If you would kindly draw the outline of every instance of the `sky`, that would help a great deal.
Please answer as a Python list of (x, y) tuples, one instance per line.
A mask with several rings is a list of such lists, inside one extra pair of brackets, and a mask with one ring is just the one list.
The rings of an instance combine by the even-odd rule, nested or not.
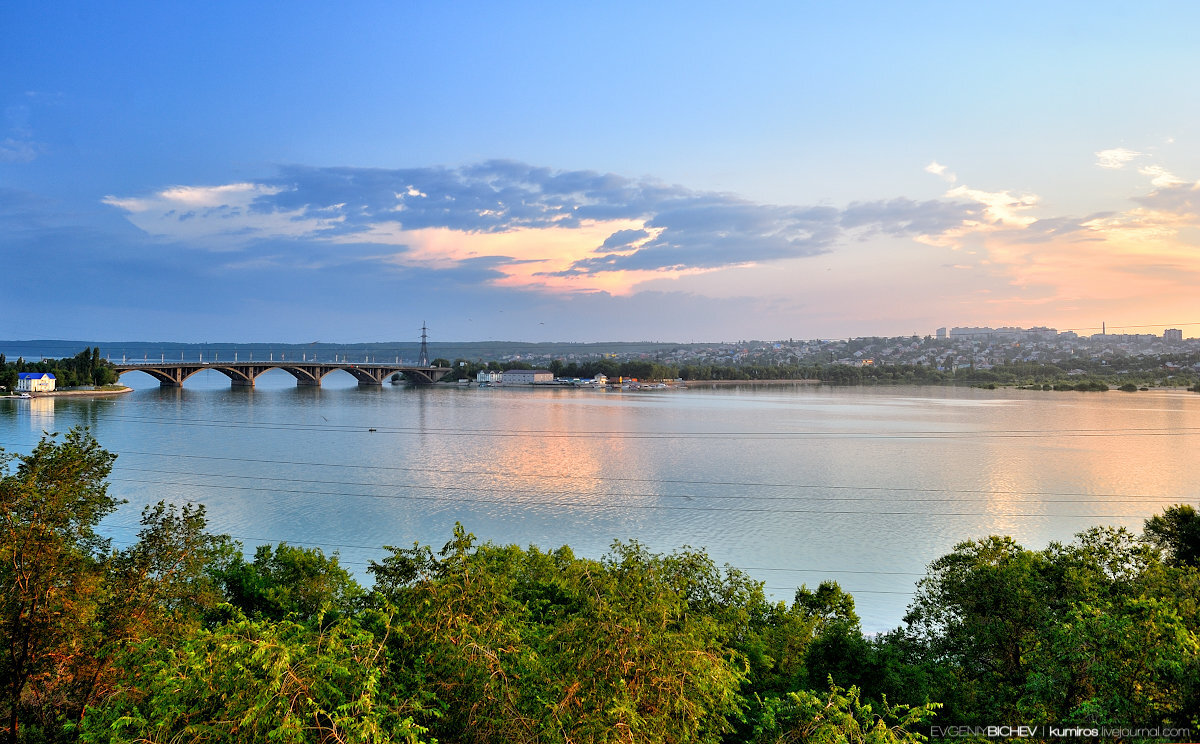
[(1062, 330), (1160, 333), (1169, 326), (1200, 337), (1200, 43), (1200, 5), (1193, 3), (712, 3), (386, 2), (194, 3), (5, 0), (0, 6), (0, 315), (7, 321), (0, 337), (209, 342), (411, 341), (427, 323), (432, 340), (703, 342), (929, 334), (941, 326), (1051, 326)]

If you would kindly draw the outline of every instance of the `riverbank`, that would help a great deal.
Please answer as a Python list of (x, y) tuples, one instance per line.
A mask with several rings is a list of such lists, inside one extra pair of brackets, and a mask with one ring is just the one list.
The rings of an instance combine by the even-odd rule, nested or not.
[(711, 388), (757, 386), (806, 386), (823, 385), (842, 388), (865, 387), (924, 387), (973, 388), (985, 390), (1035, 390), (1059, 392), (1064, 391), (1095, 391), (1106, 390), (1130, 392), (1144, 392), (1154, 390), (1183, 390), (1200, 393), (1200, 386), (1149, 384), (1136, 385), (1131, 382), (1122, 387), (1119, 381), (1110, 381), (1106, 383), (1061, 383), (1039, 385), (1005, 382), (948, 381), (939, 382), (865, 379), (857, 382), (824, 381), (813, 379), (729, 379), (725, 380), (687, 380), (681, 385), (690, 388)]
[(800, 386), (819, 385), (823, 382), (815, 379), (730, 379), (726, 380), (685, 380), (682, 384), (689, 388), (709, 388), (740, 386)]
[[(59, 390), (48, 392), (37, 392), (29, 393), (29, 398), (68, 397), (103, 397), (120, 395), (132, 392), (133, 388), (125, 386), (115, 386), (110, 388), (82, 390)], [(22, 395), (7, 395), (0, 398), (17, 399), (23, 399)]]

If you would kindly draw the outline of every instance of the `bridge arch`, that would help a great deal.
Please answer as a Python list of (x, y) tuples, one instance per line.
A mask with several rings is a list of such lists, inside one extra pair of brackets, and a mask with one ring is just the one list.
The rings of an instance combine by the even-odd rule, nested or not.
[[(299, 386), (320, 386), (322, 378), (333, 369), (324, 369), (325, 365), (307, 364), (294, 365), (280, 363), (269, 368), (272, 369), (280, 369), (292, 375)], [(268, 370), (263, 368), (263, 372)]]
[(152, 367), (147, 365), (125, 366), (117, 366), (116, 371), (118, 378), (129, 372), (141, 372), (153, 378), (163, 387), (182, 387), (184, 381), (206, 367), (198, 365), (170, 365), (159, 367)]
[(224, 374), (230, 378), (232, 385), (240, 387), (253, 387), (255, 383), (255, 378), (263, 371), (251, 366), (243, 365), (233, 365), (229, 366), (223, 365), (218, 366), (214, 365), (209, 369), (214, 369)]

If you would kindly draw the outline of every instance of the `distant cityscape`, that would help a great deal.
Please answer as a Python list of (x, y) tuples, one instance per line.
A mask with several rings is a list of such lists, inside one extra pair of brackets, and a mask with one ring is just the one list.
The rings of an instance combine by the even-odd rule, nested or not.
[[(583, 362), (602, 356), (617, 359), (651, 359), (664, 364), (709, 364), (806, 365), (837, 364), (862, 367), (890, 365), (924, 365), (943, 371), (966, 369), (987, 370), (1001, 365), (1050, 364), (1070, 369), (1078, 362), (1118, 364), (1121, 360), (1143, 360), (1200, 354), (1200, 338), (1184, 339), (1182, 329), (1168, 329), (1162, 334), (1110, 334), (1104, 332), (1088, 336), (1046, 327), (1019, 328), (1015, 327), (943, 327), (926, 336), (874, 337), (828, 340), (741, 341), (736, 343), (663, 345), (661, 349), (621, 353), (583, 352), (560, 353), (540, 349), (499, 356), (501, 362), (547, 363), (556, 359)], [(1200, 366), (1180, 362), (1177, 366)], [(1166, 361), (1168, 367), (1177, 363)]]

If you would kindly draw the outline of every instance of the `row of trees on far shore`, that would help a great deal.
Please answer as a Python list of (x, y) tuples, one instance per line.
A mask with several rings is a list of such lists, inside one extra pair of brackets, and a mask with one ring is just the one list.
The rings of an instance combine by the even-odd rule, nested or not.
[(27, 362), (22, 357), (14, 361), (7, 360), (4, 354), (0, 353), (0, 389), (11, 391), (16, 388), (19, 372), (52, 373), (56, 379), (56, 387), (102, 386), (116, 384), (118, 377), (110, 362), (100, 357), (100, 351), (97, 346), (80, 352), (73, 357), (58, 359), (46, 359), (36, 362)]
[(359, 584), (333, 554), (283, 543), (260, 547), (248, 557), (236, 541), (207, 531), (203, 506), (158, 504), (144, 510), (137, 538), (115, 548), (98, 526), (118, 505), (105, 484), (115, 458), (82, 429), (60, 437), (48, 435), (30, 454), (0, 456), (0, 738), (20, 742), (325, 742), (698, 743), (916, 742), (936, 726), (1005, 724), (1200, 729), (1200, 518), (1192, 506), (1175, 506), (1148, 520), (1141, 534), (1101, 526), (1082, 532), (1071, 542), (1032, 551), (1001, 535), (963, 542), (930, 565), (901, 626), (880, 636), (863, 634), (852, 597), (833, 582), (797, 589), (791, 602), (770, 601), (761, 583), (695, 549), (660, 555), (635, 542), (617, 542), (601, 559), (579, 557), (570, 550), (480, 543), (459, 525), (443, 547), (388, 547), (386, 557), (370, 564), (371, 586)]
[[(1089, 368), (1081, 375), (1052, 364), (1030, 363), (998, 365), (985, 369), (968, 368), (951, 371), (920, 364), (885, 364), (862, 366), (832, 363), (820, 364), (768, 364), (746, 363), (673, 365), (651, 360), (619, 360), (607, 358), (582, 362), (553, 360), (546, 367), (558, 378), (592, 378), (601, 374), (611, 379), (669, 380), (680, 379), (690, 382), (776, 380), (809, 380), (832, 384), (854, 385), (869, 384), (957, 384), (979, 386), (1007, 385), (1052, 390), (1107, 390), (1110, 386), (1133, 385), (1133, 390), (1150, 385), (1180, 387), (1200, 386), (1200, 380), (1191, 366), (1176, 370), (1168, 376), (1161, 368), (1117, 371), (1102, 367)], [(453, 369), (446, 381), (472, 379), (482, 370), (530, 369), (532, 365), (526, 362), (507, 362), (436, 359), (432, 364)]]

